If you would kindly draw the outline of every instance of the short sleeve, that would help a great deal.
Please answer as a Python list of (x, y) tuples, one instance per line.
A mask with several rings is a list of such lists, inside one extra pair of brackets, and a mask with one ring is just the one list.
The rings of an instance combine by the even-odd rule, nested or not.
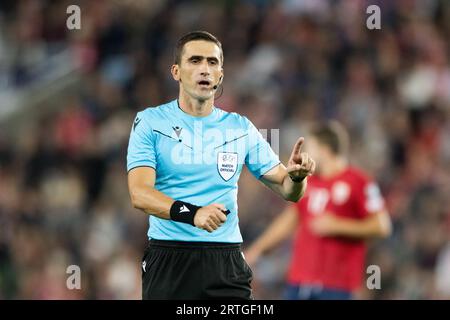
[(364, 217), (372, 213), (376, 213), (384, 209), (385, 205), (384, 200), (379, 187), (374, 181), (368, 179), (362, 182), (362, 188), (359, 188), (356, 190), (357, 194), (356, 200), (358, 201), (357, 205), (360, 210), (359, 211), (361, 216)]
[(246, 156), (245, 161), (247, 167), (252, 174), (254, 176), (258, 179), (260, 178), (271, 169), (277, 166), (280, 162), (279, 158), (272, 149), (268, 142), (264, 138), (254, 125), (249, 120), (245, 118), (248, 124), (248, 152)]
[(147, 166), (156, 169), (155, 136), (151, 127), (145, 117), (143, 112), (139, 112), (136, 117), (132, 125), (129, 141), (127, 155), (127, 172), (134, 168), (142, 166)]

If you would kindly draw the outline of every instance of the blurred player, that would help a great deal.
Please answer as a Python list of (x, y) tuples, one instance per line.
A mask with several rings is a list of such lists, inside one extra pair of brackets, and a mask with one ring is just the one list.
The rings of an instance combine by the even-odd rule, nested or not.
[(180, 39), (175, 50), (175, 60), (171, 70), (172, 76), (179, 84), (179, 98), (170, 102), (138, 113), (131, 130), (127, 159), (129, 190), (133, 206), (151, 215), (148, 236), (150, 241), (143, 258), (143, 279), (142, 293), (144, 299), (201, 299), (224, 298), (251, 299), (251, 285), (252, 273), (242, 256), (240, 245), (242, 241), (238, 223), (237, 200), (237, 183), (244, 163), (254, 176), (286, 200), (296, 201), (303, 195), (306, 185), (306, 179), (314, 170), (314, 161), (305, 153), (300, 153), (303, 138), (298, 139), (286, 169), (253, 124), (246, 118), (234, 113), (228, 113), (214, 106), (214, 95), (223, 78), (223, 55), (221, 43), (209, 33), (201, 31), (187, 34)]
[(374, 237), (387, 237), (391, 231), (391, 222), (378, 187), (366, 174), (349, 164), (346, 155), (348, 140), (346, 130), (335, 121), (315, 128), (308, 139), (306, 150), (315, 160), (317, 164), (316, 174), (308, 179), (308, 188), (303, 198), (297, 203), (287, 207), (268, 228), (245, 252), (247, 262), (252, 266), (262, 254), (266, 253), (287, 238), (295, 231), (295, 239), (293, 245), (291, 261), (287, 277), (287, 285), (284, 298), (292, 300), (301, 299), (351, 299), (355, 290), (361, 287), (364, 272), (366, 247), (365, 240)]

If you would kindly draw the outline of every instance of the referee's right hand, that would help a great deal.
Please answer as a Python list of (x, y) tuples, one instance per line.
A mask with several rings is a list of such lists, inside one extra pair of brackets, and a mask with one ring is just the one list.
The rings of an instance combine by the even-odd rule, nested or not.
[(211, 233), (212, 232), (217, 229), (226, 221), (227, 217), (223, 211), (227, 211), (224, 205), (215, 203), (201, 208), (195, 213), (194, 222), (195, 226), (199, 228), (207, 231)]

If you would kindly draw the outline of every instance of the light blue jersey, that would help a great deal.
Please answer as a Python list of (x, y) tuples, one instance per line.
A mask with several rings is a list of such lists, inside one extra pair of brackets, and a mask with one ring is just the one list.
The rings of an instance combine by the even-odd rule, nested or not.
[(234, 113), (228, 113), (214, 106), (210, 114), (204, 117), (195, 117), (184, 112), (178, 105), (178, 99), (161, 106), (150, 108), (138, 113), (131, 130), (127, 159), (127, 170), (142, 166), (153, 167), (156, 172), (155, 188), (173, 199), (187, 202), (199, 206), (204, 206), (214, 203), (221, 203), (230, 211), (224, 224), (211, 233), (187, 224), (150, 216), (148, 235), (150, 239), (166, 240), (241, 243), (242, 237), (239, 229), (238, 208), (237, 204), (238, 182), (244, 163), (252, 174), (258, 179), (281, 162), (263, 136), (247, 118)]

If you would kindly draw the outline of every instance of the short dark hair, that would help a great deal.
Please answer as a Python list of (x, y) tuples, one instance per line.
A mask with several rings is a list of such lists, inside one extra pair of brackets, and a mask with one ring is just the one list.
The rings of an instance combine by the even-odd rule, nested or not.
[(311, 135), (317, 139), (320, 143), (325, 145), (329, 147), (332, 152), (337, 155), (343, 155), (348, 152), (349, 144), (349, 137), (347, 132), (345, 128), (338, 122), (333, 120), (325, 123), (314, 126), (311, 131)]
[(180, 64), (184, 46), (187, 43), (192, 41), (201, 40), (212, 42), (216, 44), (220, 48), (221, 54), (221, 63), (223, 66), (223, 54), (222, 45), (220, 41), (216, 37), (210, 33), (206, 31), (192, 31), (182, 36), (178, 41), (175, 48), (174, 53), (174, 64)]

